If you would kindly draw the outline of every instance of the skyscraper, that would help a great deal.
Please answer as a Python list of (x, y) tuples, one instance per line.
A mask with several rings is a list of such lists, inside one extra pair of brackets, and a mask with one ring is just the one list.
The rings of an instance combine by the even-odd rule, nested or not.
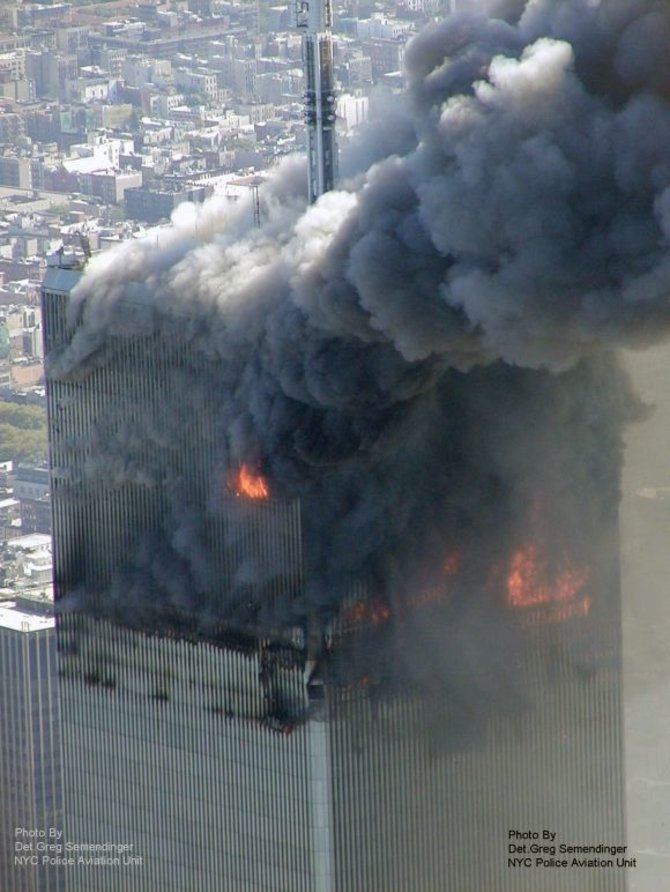
[[(52, 374), (48, 391), (63, 723), (65, 834), (83, 860), (66, 873), (70, 889), (82, 892), (178, 890), (305, 892), (511, 892), (567, 889), (591, 892), (625, 889), (625, 876), (609, 849), (624, 846), (621, 758), (618, 577), (615, 514), (603, 525), (589, 571), (580, 564), (546, 574), (536, 544), (527, 544), (482, 568), (483, 548), (473, 547), (471, 559), (456, 548), (443, 560), (439, 586), (426, 582), (402, 602), (380, 597), (367, 578), (350, 579), (337, 616), (291, 619), (291, 602), (312, 580), (300, 502), (273, 499), (271, 486), (253, 465), (232, 470), (218, 464), (217, 390), (187, 401), (193, 369), (208, 374), (185, 335), (183, 318), (160, 334), (144, 332), (131, 297), (126, 300), (127, 334), (82, 346), (92, 360), (85, 374)], [(78, 320), (67, 317), (68, 295), (82, 273), (76, 264), (62, 258), (48, 269), (43, 294), (47, 349), (56, 363), (60, 349), (76, 343)], [(562, 843), (603, 863), (589, 869), (550, 849)], [(178, 405), (180, 418), (168, 437), (157, 421)], [(433, 647), (443, 648), (443, 673), (431, 679)], [(506, 599), (494, 605), (488, 591), (497, 573)]]
[(60, 826), (62, 819), (59, 704), (57, 686), (55, 624), (53, 616), (43, 615), (18, 602), (3, 602), (0, 606), (0, 727), (3, 731), (0, 755), (0, 887), (8, 892), (60, 892), (64, 888), (61, 877), (41, 860), (47, 852), (46, 845), (53, 842), (48, 829)]

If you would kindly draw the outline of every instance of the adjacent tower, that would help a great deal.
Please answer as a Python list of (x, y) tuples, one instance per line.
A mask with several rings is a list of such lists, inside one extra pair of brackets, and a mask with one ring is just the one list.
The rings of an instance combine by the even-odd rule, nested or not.
[(299, 0), (296, 11), (297, 25), (302, 34), (303, 58), (305, 77), (305, 122), (307, 126), (309, 170), (309, 198), (312, 203), (321, 195), (334, 187), (337, 166), (335, 132), (335, 107), (333, 53), (331, 33), (332, 23), (332, 0)]
[(29, 600), (0, 602), (0, 724), (2, 745), (0, 749), (0, 888), (5, 892), (63, 892), (64, 881), (43, 858), (50, 828), (60, 827), (62, 820), (61, 758), (59, 706), (56, 663), (55, 619), (35, 609)]

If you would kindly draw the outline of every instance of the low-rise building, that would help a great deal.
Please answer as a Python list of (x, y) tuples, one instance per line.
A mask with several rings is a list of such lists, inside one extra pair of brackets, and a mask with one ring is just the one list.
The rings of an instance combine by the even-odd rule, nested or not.
[(0, 185), (4, 185), (27, 190), (32, 189), (32, 159), (25, 157), (21, 157), (14, 155), (7, 155), (0, 157)]
[(194, 187), (184, 187), (172, 189), (164, 187), (152, 188), (135, 188), (127, 190), (125, 198), (126, 216), (130, 219), (145, 223), (154, 224), (169, 219), (172, 213), (178, 205), (186, 201), (201, 203), (208, 196), (208, 189), (202, 186)]

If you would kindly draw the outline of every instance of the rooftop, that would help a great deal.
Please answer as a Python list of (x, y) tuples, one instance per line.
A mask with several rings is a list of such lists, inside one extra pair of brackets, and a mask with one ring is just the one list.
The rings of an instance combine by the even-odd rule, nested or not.
[(51, 538), (48, 534), (35, 533), (14, 538), (7, 541), (6, 544), (11, 550), (19, 549), (31, 551), (37, 549), (46, 549), (51, 547)]
[(10, 601), (0, 603), (0, 628), (8, 629), (12, 631), (28, 633), (50, 629), (55, 627), (55, 618), (52, 616), (41, 616), (29, 613), (22, 610), (18, 609), (15, 602)]

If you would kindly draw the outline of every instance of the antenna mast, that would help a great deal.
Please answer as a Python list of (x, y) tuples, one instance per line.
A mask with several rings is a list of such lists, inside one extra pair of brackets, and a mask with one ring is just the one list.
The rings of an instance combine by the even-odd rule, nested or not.
[(335, 136), (335, 101), (333, 55), (331, 31), (332, 27), (332, 0), (298, 0), (296, 10), (296, 25), (301, 32), (305, 83), (305, 95), (304, 114), (307, 127), (308, 157), (309, 200), (313, 203), (322, 194), (333, 189), (337, 170), (337, 150)]

